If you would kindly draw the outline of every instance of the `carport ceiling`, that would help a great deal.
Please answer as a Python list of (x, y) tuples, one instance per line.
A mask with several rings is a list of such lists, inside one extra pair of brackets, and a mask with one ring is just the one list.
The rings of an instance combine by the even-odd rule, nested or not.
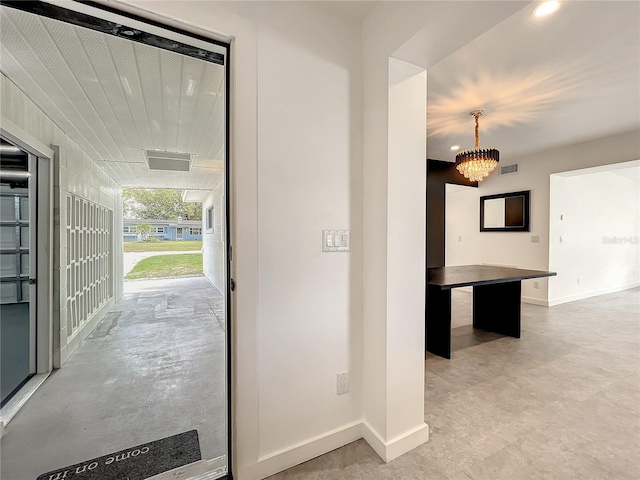
[[(208, 189), (219, 181), (223, 166), (225, 143), (224, 121), (225, 110), (224, 67), (194, 58), (5, 7), (0, 7), (0, 37), (1, 43), (0, 70), (35, 102), (57, 125), (123, 187)], [(145, 161), (145, 150), (186, 153), (192, 156), (192, 166), (189, 172), (150, 171)]]

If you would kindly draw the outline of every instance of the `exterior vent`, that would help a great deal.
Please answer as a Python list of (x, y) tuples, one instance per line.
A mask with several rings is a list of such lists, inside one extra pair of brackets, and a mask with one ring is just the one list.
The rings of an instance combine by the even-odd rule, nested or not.
[(511, 164), (513, 165), (502, 166), (500, 169), (500, 175), (508, 174), (513, 173), (517, 173), (518, 169), (518, 164)]
[(147, 164), (150, 170), (178, 171), (185, 172), (190, 171), (191, 163), (191, 155), (184, 153), (176, 153), (160, 151), (146, 150), (146, 156)]

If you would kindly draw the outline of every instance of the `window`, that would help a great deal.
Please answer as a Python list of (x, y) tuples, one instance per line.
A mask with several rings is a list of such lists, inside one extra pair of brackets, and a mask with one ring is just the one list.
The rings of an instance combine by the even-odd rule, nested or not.
[(158, 234), (164, 234), (164, 227), (156, 227), (155, 229), (155, 233)]
[(132, 227), (128, 226), (123, 226), (123, 233), (126, 234), (131, 233), (135, 233), (132, 231)]
[(190, 227), (190, 235), (201, 235), (201, 228), (199, 227)]
[(213, 232), (214, 230), (214, 223), (213, 219), (214, 215), (214, 205), (211, 205), (211, 206), (207, 208), (206, 215), (206, 227), (207, 231)]

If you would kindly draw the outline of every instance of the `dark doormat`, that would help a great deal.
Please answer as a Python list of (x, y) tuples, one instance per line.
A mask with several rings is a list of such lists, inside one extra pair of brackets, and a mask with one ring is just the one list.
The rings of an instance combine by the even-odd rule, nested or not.
[(197, 430), (190, 431), (127, 449), (40, 475), (36, 480), (143, 480), (163, 472), (201, 460), (201, 455)]

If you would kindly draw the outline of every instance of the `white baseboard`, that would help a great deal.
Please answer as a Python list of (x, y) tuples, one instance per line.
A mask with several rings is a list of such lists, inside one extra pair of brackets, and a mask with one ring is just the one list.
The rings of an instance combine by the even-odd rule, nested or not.
[(549, 300), (548, 306), (553, 306), (562, 304), (574, 301), (581, 300), (597, 296), (613, 293), (635, 288), (640, 287), (640, 283), (636, 283), (631, 285), (621, 286), (576, 294)]
[(373, 449), (385, 462), (389, 462), (425, 443), (429, 440), (429, 429), (428, 425), (424, 423), (412, 430), (389, 441), (385, 442), (373, 427), (365, 421), (362, 422), (362, 435), (367, 442)]
[(550, 303), (546, 300), (529, 297), (522, 296), (521, 298), (522, 302), (530, 304), (543, 306), (548, 307)]
[(260, 457), (256, 463), (239, 467), (233, 477), (241, 480), (260, 480), (334, 450), (362, 438), (362, 423), (358, 421), (285, 449)]
[(339, 448), (360, 439), (364, 438), (374, 450), (386, 463), (429, 441), (429, 427), (424, 423), (414, 429), (387, 442), (383, 441), (376, 431), (366, 422), (358, 421), (288, 448), (260, 457), (256, 463), (239, 467), (233, 478), (240, 480), (260, 480)]

